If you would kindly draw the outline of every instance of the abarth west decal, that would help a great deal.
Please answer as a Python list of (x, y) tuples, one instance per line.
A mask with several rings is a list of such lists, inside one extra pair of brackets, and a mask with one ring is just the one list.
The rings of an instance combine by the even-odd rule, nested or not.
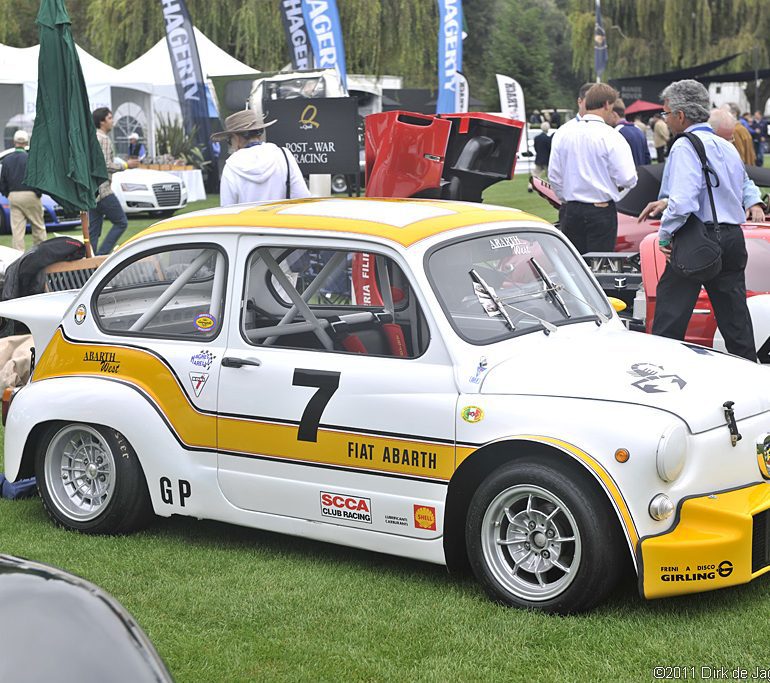
[[(85, 357), (101, 358), (107, 361), (121, 359), (121, 378), (150, 399), (183, 446), (195, 449), (218, 450), (225, 454), (247, 457), (270, 458), (300, 464), (314, 464), (398, 476), (405, 476), (439, 482), (450, 480), (455, 468), (455, 447), (451, 440), (432, 439), (420, 436), (360, 430), (343, 426), (317, 425), (316, 441), (298, 440), (298, 434), (303, 422), (242, 415), (220, 415), (218, 421), (215, 413), (202, 410), (194, 405), (172, 368), (152, 351), (140, 347), (103, 345), (75, 342), (65, 338), (60, 328), (49, 344), (33, 376), (33, 381), (66, 376), (101, 376), (99, 369), (84, 361)], [(359, 455), (372, 453), (372, 458), (356, 457), (356, 449), (349, 444), (367, 444)], [(249, 444), (258, 444), (259, 452), (248, 449)], [(474, 449), (462, 449), (464, 458)]]

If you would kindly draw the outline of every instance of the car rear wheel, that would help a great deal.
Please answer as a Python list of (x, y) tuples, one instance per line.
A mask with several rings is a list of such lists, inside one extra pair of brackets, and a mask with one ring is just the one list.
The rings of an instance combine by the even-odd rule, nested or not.
[(508, 605), (564, 614), (584, 611), (604, 599), (616, 584), (622, 564), (622, 547), (613, 514), (598, 492), (564, 471), (541, 463), (517, 462), (502, 467), (490, 474), (475, 493), (469, 508), (466, 529), (466, 541), (470, 563), (476, 576), (493, 599)]
[(57, 423), (46, 430), (38, 444), (35, 467), (39, 491), (47, 512), (54, 522), (66, 528), (87, 533), (119, 534), (131, 532), (147, 524), (152, 515), (151, 501), (142, 469), (135, 452), (123, 435), (116, 431), (103, 426), (95, 427), (81, 423)]

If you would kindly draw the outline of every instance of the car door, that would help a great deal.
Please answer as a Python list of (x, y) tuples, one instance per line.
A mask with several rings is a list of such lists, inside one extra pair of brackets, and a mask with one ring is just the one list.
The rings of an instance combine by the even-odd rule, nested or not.
[(220, 374), (218, 413), (218, 479), (223, 494), (233, 505), (246, 510), (423, 538), (440, 536), (447, 481), (454, 469), (454, 415), (457, 391), (448, 354), (425, 315), (420, 296), (410, 285), (399, 255), (356, 242), (243, 236), (239, 246), (236, 272), (244, 274), (239, 310), (233, 314)]

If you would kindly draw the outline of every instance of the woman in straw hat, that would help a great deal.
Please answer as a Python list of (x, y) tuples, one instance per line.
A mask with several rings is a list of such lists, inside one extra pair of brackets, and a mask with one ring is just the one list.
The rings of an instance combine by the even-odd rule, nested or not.
[(265, 129), (277, 121), (264, 121), (264, 115), (252, 110), (242, 110), (227, 117), (224, 130), (211, 136), (212, 141), (228, 140), (232, 150), (222, 172), (220, 191), (220, 206), (259, 201), (309, 197), (310, 193), (293, 155), (286, 150), (274, 144), (265, 142)]

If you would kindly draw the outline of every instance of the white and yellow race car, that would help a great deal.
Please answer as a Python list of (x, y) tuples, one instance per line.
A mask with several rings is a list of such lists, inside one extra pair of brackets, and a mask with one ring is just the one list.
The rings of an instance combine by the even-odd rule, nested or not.
[(651, 598), (710, 590), (751, 581), (770, 569), (770, 399), (765, 368), (709, 349), (627, 331), (575, 249), (549, 223), (515, 210), (479, 204), (397, 199), (307, 199), (209, 210), (163, 221), (130, 241), (104, 263), (83, 289), (0, 303), (0, 315), (24, 322), (34, 334), (37, 362), (28, 385), (4, 396), (6, 476), (11, 480), (36, 474), (43, 503), (55, 523), (87, 533), (129, 533), (154, 515), (206, 518), (471, 569), (494, 599), (512, 605), (561, 613), (585, 610), (605, 598), (622, 574), (635, 566), (642, 595)]

